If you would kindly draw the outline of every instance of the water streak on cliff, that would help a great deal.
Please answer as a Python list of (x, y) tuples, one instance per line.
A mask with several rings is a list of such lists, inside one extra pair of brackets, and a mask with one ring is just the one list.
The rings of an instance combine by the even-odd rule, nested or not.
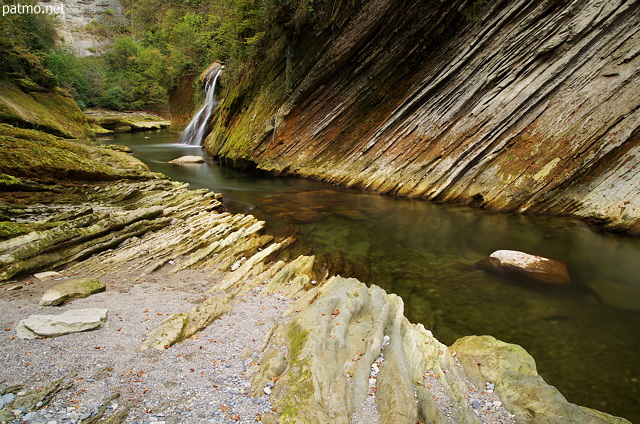
[(181, 138), (179, 143), (200, 146), (210, 129), (210, 119), (219, 101), (215, 96), (218, 79), (223, 67), (220, 67), (212, 80), (207, 81), (205, 88), (205, 101), (202, 107), (194, 116), (191, 121), (185, 129)]

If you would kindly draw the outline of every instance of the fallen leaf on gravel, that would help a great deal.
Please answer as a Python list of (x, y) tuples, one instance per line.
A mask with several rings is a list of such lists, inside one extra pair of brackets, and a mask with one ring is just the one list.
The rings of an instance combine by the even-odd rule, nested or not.
[(230, 408), (228, 406), (224, 405), (222, 405), (221, 408), (222, 411), (225, 412), (229, 411)]
[(236, 421), (238, 421), (240, 419), (240, 415), (230, 415), (230, 418)]

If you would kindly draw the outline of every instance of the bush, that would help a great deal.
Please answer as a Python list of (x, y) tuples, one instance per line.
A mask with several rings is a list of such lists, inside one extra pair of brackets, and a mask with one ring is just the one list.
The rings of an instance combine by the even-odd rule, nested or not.
[(131, 95), (118, 85), (113, 85), (107, 89), (107, 95), (103, 106), (111, 109), (118, 110), (123, 110), (133, 99)]

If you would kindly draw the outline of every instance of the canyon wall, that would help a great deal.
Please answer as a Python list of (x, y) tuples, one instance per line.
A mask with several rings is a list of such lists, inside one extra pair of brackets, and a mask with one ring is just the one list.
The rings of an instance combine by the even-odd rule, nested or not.
[(320, 2), (306, 24), (282, 40), (274, 40), (270, 56), (235, 81), (227, 81), (206, 148), (228, 164), (280, 174), (298, 175), (395, 195), (466, 204), (496, 210), (576, 216), (618, 231), (640, 234), (640, 48), (640, 2), (629, 0), (572, 0), (418, 1), (373, 0), (364, 2)]
[[(85, 57), (102, 53), (111, 42), (109, 38), (98, 35), (96, 24), (104, 24), (108, 21), (113, 22), (122, 22), (125, 18), (125, 10), (119, 0), (42, 0), (38, 2), (44, 10), (46, 6), (53, 7), (62, 12), (58, 15), (59, 20), (58, 33), (62, 42), (73, 47), (78, 57)], [(93, 24), (95, 31), (90, 31)]]

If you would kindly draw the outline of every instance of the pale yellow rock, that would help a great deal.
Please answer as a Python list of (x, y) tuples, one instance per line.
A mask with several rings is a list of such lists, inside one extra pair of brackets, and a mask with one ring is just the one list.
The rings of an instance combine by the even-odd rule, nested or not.
[(57, 306), (74, 299), (83, 298), (106, 290), (106, 285), (97, 279), (85, 278), (86, 279), (69, 280), (55, 285), (46, 291), (38, 303), (42, 306)]

